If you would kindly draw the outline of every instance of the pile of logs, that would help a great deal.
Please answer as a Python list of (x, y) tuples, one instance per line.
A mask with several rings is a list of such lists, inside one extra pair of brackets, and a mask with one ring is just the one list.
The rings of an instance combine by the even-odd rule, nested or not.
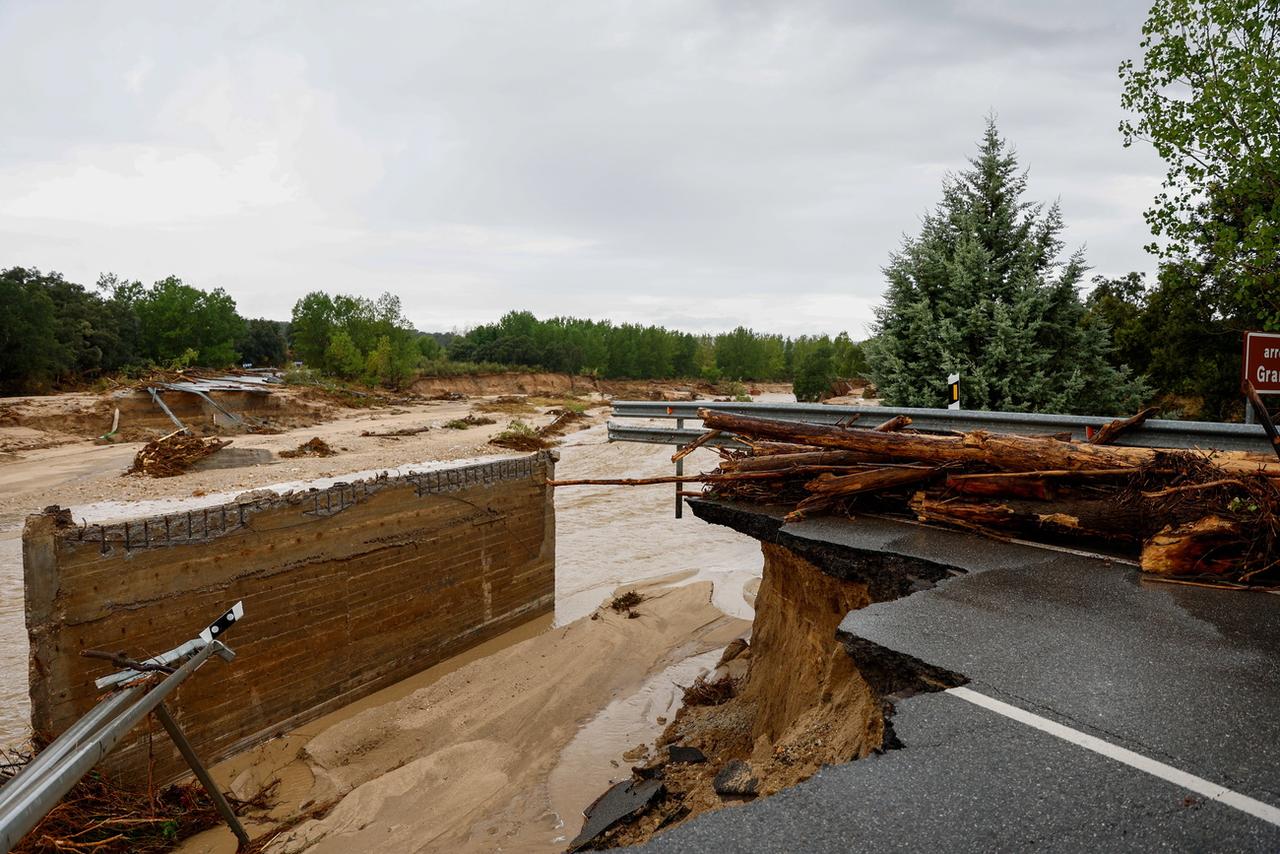
[(195, 437), (180, 430), (149, 442), (138, 451), (131, 467), (125, 474), (140, 474), (159, 478), (179, 475), (187, 471), (197, 462), (230, 444), (230, 440)]
[(720, 465), (712, 471), (686, 478), (656, 478), (650, 480), (701, 482), (708, 498), (786, 506), (790, 522), (818, 513), (849, 515), (872, 512), (913, 516), (923, 522), (972, 531), (995, 537), (1085, 546), (1112, 554), (1136, 557), (1146, 572), (1229, 585), (1264, 586), (1280, 584), (1280, 465), (1275, 458), (1235, 452), (1203, 452), (1115, 446), (1106, 444), (1147, 417), (1148, 412), (1108, 425), (1085, 444), (1066, 437), (1038, 437), (982, 432), (942, 435), (909, 431), (910, 420), (899, 416), (871, 429), (765, 419), (703, 409), (698, 412), (709, 431), (693, 444), (700, 446), (716, 436), (732, 434), (747, 450), (719, 449)]

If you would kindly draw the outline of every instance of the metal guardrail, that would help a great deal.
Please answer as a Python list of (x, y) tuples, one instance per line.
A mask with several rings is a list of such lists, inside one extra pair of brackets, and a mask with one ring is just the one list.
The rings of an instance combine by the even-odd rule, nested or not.
[[(129, 661), (126, 669), (95, 680), (97, 688), (113, 688), (111, 693), (40, 752), (17, 775), (0, 788), (0, 851), (8, 852), (57, 805), (59, 801), (140, 722), (150, 713), (155, 714), (243, 847), (250, 844), (249, 837), (177, 723), (164, 705), (164, 701), (213, 654), (230, 661), (235, 654), (217, 639), (244, 615), (242, 604), (238, 602), (190, 641), (144, 662)], [(151, 687), (142, 678), (155, 673), (165, 674), (163, 680)], [(96, 657), (120, 658), (108, 653)]]
[[(631, 442), (683, 446), (695, 440), (706, 431), (696, 429), (660, 427), (639, 427), (610, 421), (608, 425), (608, 435), (609, 441)], [(725, 435), (709, 440), (706, 445), (746, 448), (744, 444), (738, 441), (734, 437)]]
[[(924, 431), (966, 431), (981, 430), (1028, 435), (1070, 432), (1073, 438), (1085, 440), (1090, 432), (1114, 420), (1109, 417), (875, 406), (837, 405), (794, 403), (735, 403), (704, 401), (613, 401), (613, 414), (615, 418), (676, 419), (678, 429), (636, 426), (609, 421), (609, 440), (684, 445), (703, 431), (682, 429), (684, 419), (698, 420), (697, 409), (704, 408), (750, 416), (828, 424), (847, 422), (854, 415), (862, 416), (849, 427), (871, 427), (898, 414), (912, 418), (912, 428)], [(1271, 447), (1262, 425), (1164, 420), (1151, 420), (1123, 434), (1115, 444), (1144, 447), (1191, 448), (1269, 452)]]

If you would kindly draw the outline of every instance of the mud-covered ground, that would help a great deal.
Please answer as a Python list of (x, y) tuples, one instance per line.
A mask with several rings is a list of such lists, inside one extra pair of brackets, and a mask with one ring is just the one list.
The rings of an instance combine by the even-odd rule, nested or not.
[[(673, 488), (581, 487), (557, 492), (557, 608), (554, 626), (532, 625), (221, 765), (216, 775), (243, 796), (276, 783), (270, 812), (255, 817), (255, 833), (323, 804), (320, 817), (281, 837), (274, 850), (354, 850), (348, 843), (402, 824), (421, 833), (421, 817), (430, 814), (436, 841), (461, 850), (561, 850), (582, 824), (581, 811), (610, 784), (631, 774), (627, 756), (645, 752), (676, 716), (682, 687), (713, 668), (726, 642), (747, 633), (762, 558), (757, 541), (692, 518), (672, 519)], [(0, 675), (3, 735), (20, 736), (25, 720), (25, 639), (21, 609), (20, 529), (24, 516), (56, 502), (91, 522), (160, 511), (262, 488), (292, 488), (435, 460), (470, 459), (508, 452), (487, 443), (515, 417), (537, 426), (550, 422), (567, 400), (586, 407), (586, 417), (560, 440), (561, 478), (640, 477), (670, 473), (670, 448), (607, 443), (603, 423), (609, 412), (598, 392), (546, 389), (546, 395), (404, 402), (373, 409), (330, 408), (281, 433), (234, 435), (232, 447), (270, 451), (270, 463), (190, 473), (166, 480), (121, 476), (142, 443), (93, 444), (97, 424), (68, 422), (61, 437), (55, 419), (40, 426), (48, 439), (0, 458)], [(406, 809), (399, 793), (420, 787), (439, 794), (443, 777), (469, 782), (444, 787), (457, 793), (447, 810)], [(615, 591), (638, 586), (652, 588), (634, 620), (598, 608)], [(351, 777), (343, 744), (362, 746), (383, 738), (387, 747)], [(337, 450), (335, 457), (278, 458), (316, 435)], [(229, 850), (230, 834), (218, 829), (188, 842), (187, 851)], [(453, 430), (443, 425), (469, 415), (492, 418), (496, 423)], [(701, 450), (685, 462), (687, 472), (715, 465), (713, 452)], [(62, 405), (83, 412), (86, 401), (36, 401), (46, 414)], [(649, 397), (664, 391), (636, 388), (630, 396)], [(380, 435), (424, 427), (430, 430), (398, 436)], [(2, 431), (34, 429), (9, 423)]]

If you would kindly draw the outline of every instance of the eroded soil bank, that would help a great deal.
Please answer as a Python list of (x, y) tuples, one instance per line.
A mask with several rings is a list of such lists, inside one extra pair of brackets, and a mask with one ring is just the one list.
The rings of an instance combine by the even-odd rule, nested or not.
[(636, 764), (629, 794), (640, 791), (646, 804), (593, 838), (574, 839), (576, 851), (638, 844), (661, 831), (709, 811), (767, 796), (807, 779), (825, 765), (852, 761), (897, 745), (890, 725), (894, 699), (962, 684), (964, 678), (842, 634), (838, 626), (847, 613), (876, 601), (866, 583), (834, 575), (821, 554), (815, 563), (776, 543), (763, 544), (764, 566), (750, 642), (730, 645), (711, 677), (685, 694), (685, 704), (649, 753)]

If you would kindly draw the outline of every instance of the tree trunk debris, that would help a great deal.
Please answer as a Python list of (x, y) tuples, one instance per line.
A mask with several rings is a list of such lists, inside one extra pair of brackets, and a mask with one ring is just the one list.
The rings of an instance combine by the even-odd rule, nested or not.
[(1111, 444), (1124, 433), (1142, 425), (1147, 419), (1157, 411), (1155, 408), (1148, 408), (1126, 419), (1117, 419), (1105, 425), (1089, 439), (1090, 444), (1102, 445)]
[(976, 431), (949, 436), (911, 431), (909, 420), (895, 418), (869, 429), (760, 418), (704, 409), (698, 412), (709, 432), (700, 437), (699, 445), (715, 436), (733, 437), (747, 449), (717, 448), (721, 462), (713, 471), (685, 477), (550, 482), (554, 486), (702, 482), (704, 497), (785, 507), (789, 523), (817, 513), (851, 516), (867, 512), (906, 516), (922, 522), (972, 531), (1004, 540), (1014, 538), (1058, 544), (1081, 544), (1102, 552), (1135, 559), (1146, 573), (1231, 589), (1280, 588), (1280, 464), (1265, 455), (1120, 446), (1109, 444), (1150, 417), (1151, 409), (1107, 424), (1087, 442)]

